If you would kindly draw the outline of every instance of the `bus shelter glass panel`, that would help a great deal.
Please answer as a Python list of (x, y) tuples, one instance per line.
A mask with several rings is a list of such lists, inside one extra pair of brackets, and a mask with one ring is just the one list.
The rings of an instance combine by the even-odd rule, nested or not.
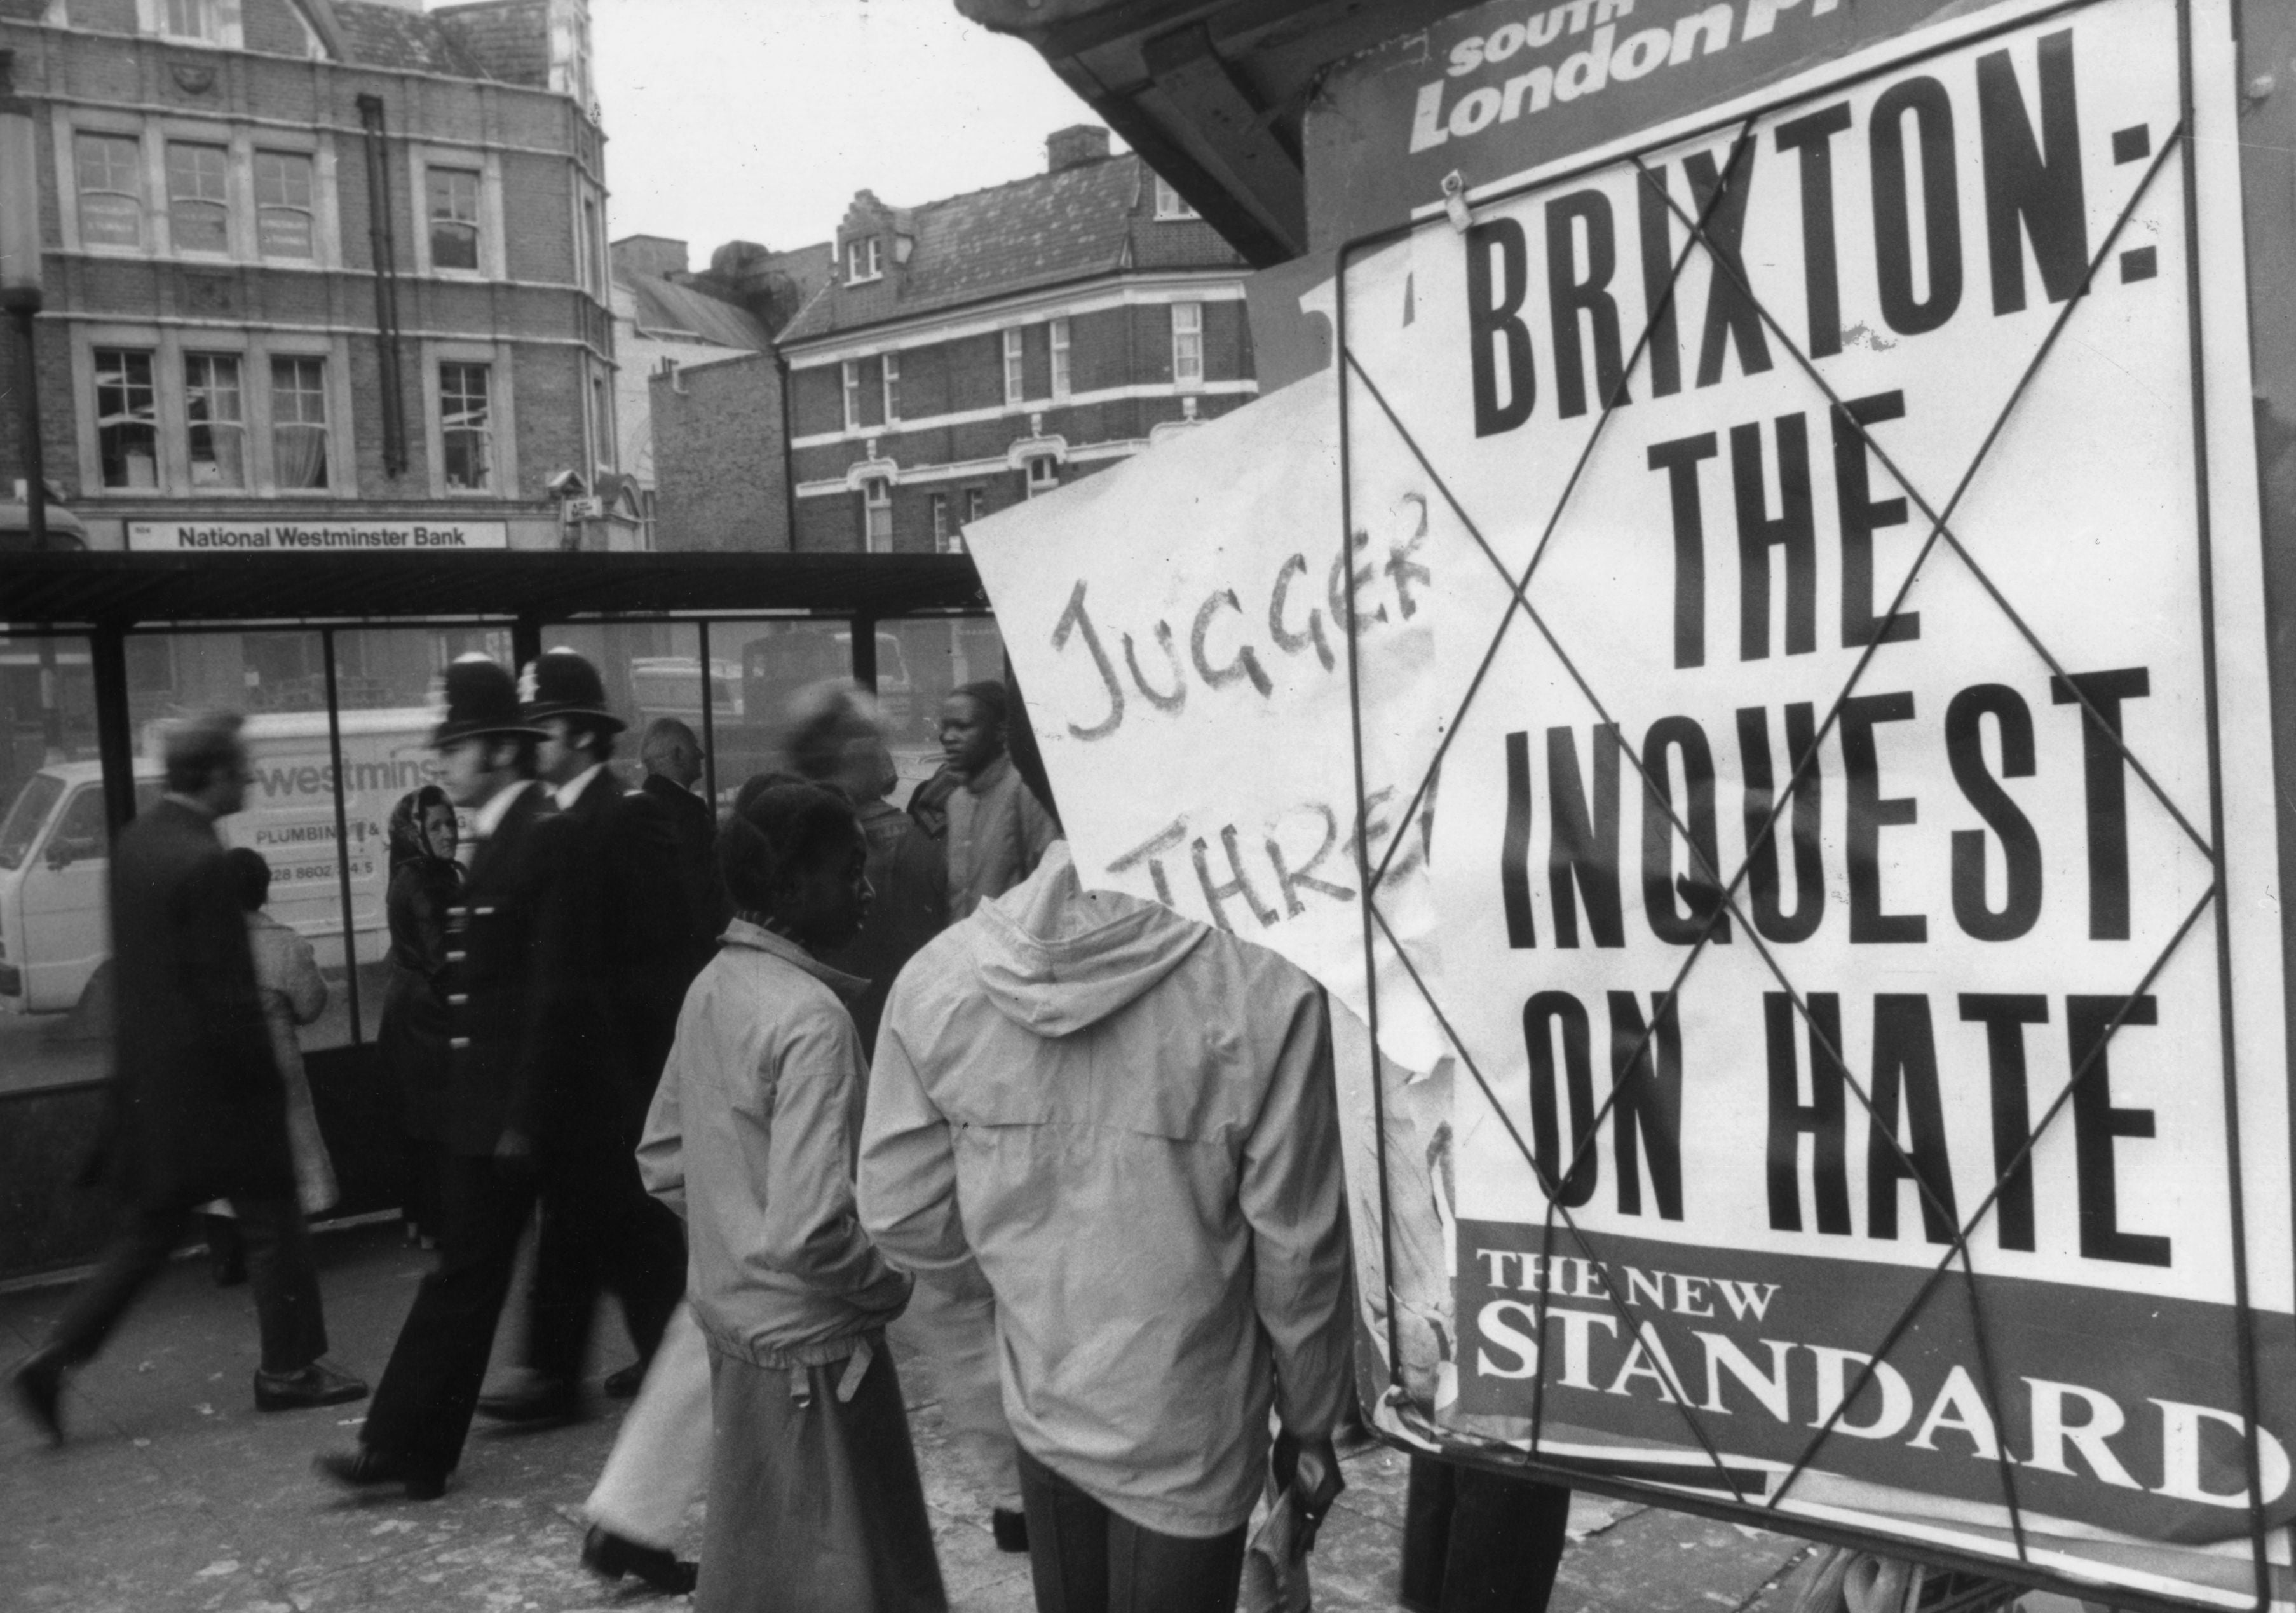
[(109, 839), (96, 746), (89, 644), (82, 636), (0, 635), (0, 1092), (100, 1080), (108, 1070), (109, 999), (88, 989), (110, 950), (106, 907)]
[(1004, 678), (1004, 650), (993, 618), (985, 615), (882, 620), (877, 630), (877, 692), (899, 781), (890, 798), (904, 806), (915, 784), (931, 776), (942, 764), (937, 719), (942, 704), (953, 689), (975, 681)]
[(852, 681), (851, 623), (835, 618), (715, 620), (708, 625), (712, 664), (737, 681), (732, 710), (713, 709), (709, 745), (715, 759), (714, 776), (719, 808), (729, 806), (742, 784), (753, 774), (786, 767), (784, 745), (793, 695), (824, 680)]
[[(321, 1017), (298, 1033), (306, 1052), (347, 1045), (354, 1036), (346, 959), (343, 891), (339, 864), (336, 776), (328, 709), (325, 635), (318, 629), (135, 634), (127, 641), (129, 700), (139, 790), (158, 787), (162, 773), (161, 747), (167, 724), (197, 711), (217, 707), (242, 712), (251, 775), (242, 811), (218, 821), (217, 831), (227, 845), (251, 849), (263, 857), (273, 875), (265, 912), (310, 943), (329, 992)], [(353, 882), (379, 878), (380, 859), (362, 855), (353, 840)]]
[[(393, 873), (389, 824), (399, 801), (439, 776), (430, 739), (440, 717), (445, 669), (451, 661), (468, 653), (484, 655), (508, 667), (512, 640), (508, 626), (459, 626), (339, 629), (333, 633), (342, 767), (342, 817), (349, 854), (353, 953), (357, 971), (360, 1037), (374, 1041), (389, 980), (388, 888)], [(468, 813), (460, 813), (464, 836), (463, 858), (467, 861)], [(325, 826), (332, 848), (332, 815)]]

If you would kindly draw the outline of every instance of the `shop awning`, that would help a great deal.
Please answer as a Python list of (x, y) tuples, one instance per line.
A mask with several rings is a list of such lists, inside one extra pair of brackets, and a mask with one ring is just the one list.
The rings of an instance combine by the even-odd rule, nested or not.
[(0, 556), (0, 621), (16, 626), (65, 625), (122, 628), (154, 622), (495, 618), (554, 619), (594, 615), (635, 616), (781, 610), (880, 617), (987, 609), (972, 561), (964, 555), (521, 553), (464, 554), (427, 562), (392, 554), (230, 556), (102, 553)]

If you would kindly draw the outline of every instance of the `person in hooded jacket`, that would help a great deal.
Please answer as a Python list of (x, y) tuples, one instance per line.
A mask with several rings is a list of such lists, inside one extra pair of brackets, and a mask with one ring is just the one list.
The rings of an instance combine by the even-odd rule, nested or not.
[[(1053, 842), (1032, 877), (924, 947), (895, 985), (879, 1035), (857, 1176), (862, 1221), (890, 1261), (921, 1275), (976, 1269), (994, 1295), (1004, 1408), (1017, 1439), (1037, 1603), (1043, 1613), (1093, 1613), (1111, 1608), (1213, 1613), (1235, 1607), (1248, 1521), (1267, 1472), (1270, 1402), (1281, 1424), (1274, 1466), (1310, 1531), (1341, 1486), (1330, 1440), (1349, 1388), (1349, 1249), (1327, 1017), (1314, 983), (1286, 962), (1144, 900), (1082, 888), (1064, 840)], [(1014, 764), (1049, 810), (1049, 790), (1025, 720), (1013, 722)]]
[(731, 816), (719, 835), (720, 870), (737, 908), (715, 957), (689, 988), (637, 1157), (646, 1187), (685, 1216), (691, 1255), (690, 1307), (708, 1346), (714, 1429), (707, 1518), (696, 1606), (705, 1613), (939, 1613), (947, 1606), (898, 1374), (883, 1331), (907, 1302), (911, 1281), (884, 1262), (863, 1231), (854, 1204), (852, 1166), (866, 1075), (857, 1031), (842, 1002), (865, 984), (818, 961), (857, 934), (869, 901), (865, 836), (843, 798), (805, 783), (761, 790)]

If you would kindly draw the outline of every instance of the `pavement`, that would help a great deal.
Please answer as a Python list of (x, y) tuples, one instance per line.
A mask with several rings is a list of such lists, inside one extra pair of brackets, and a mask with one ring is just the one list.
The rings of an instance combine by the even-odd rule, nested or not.
[[(594, 1420), (539, 1435), (478, 1431), (444, 1500), (411, 1504), (398, 1494), (348, 1498), (311, 1477), (310, 1456), (356, 1438), (362, 1405), (264, 1416), (251, 1407), (256, 1331), (245, 1289), (215, 1289), (201, 1259), (176, 1261), (67, 1393), (68, 1445), (53, 1452), (11, 1408), (0, 1412), (0, 1606), (35, 1613), (315, 1613), (320, 1609), (554, 1613), (665, 1602), (627, 1582), (610, 1587), (580, 1568), (581, 1507), (610, 1450), (623, 1408), (600, 1399)], [(1576, 1498), (1552, 1613), (1789, 1613), (1804, 1543), (1784, 1535), (1583, 1494)], [(1025, 1558), (999, 1553), (988, 1531), (988, 1505), (958, 1466), (924, 1363), (903, 1359), (901, 1368), (943, 1575), (958, 1613), (1024, 1613), (1032, 1607)], [(1406, 1460), (1375, 1445), (1345, 1461), (1347, 1482), (1311, 1560), (1316, 1606), (1332, 1611), (1395, 1609)], [(377, 1378), (429, 1257), (403, 1248), (392, 1224), (332, 1232), (317, 1240), (334, 1356), (357, 1371)], [(0, 1362), (12, 1359), (42, 1333), (68, 1290), (53, 1287), (0, 1293)], [(629, 1359), (619, 1321), (601, 1314), (602, 1374)], [(689, 1512), (682, 1554), (695, 1555), (701, 1538), (701, 1506)], [(498, 1365), (513, 1346), (512, 1322), (497, 1339)]]

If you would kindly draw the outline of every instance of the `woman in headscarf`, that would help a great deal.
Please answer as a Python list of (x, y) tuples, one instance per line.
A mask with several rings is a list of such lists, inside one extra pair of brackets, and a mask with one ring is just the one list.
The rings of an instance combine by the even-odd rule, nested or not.
[(455, 858), (459, 833), (455, 808), (440, 787), (431, 783), (409, 793), (398, 803), (390, 822), (390, 881), (387, 897), (391, 972), (377, 1039), (381, 1059), (402, 1094), (404, 1215), (408, 1242), (435, 1248), (439, 1227), (439, 1126), (447, 1068), (447, 1010), (443, 989), (448, 913), (463, 884), (463, 869)]

